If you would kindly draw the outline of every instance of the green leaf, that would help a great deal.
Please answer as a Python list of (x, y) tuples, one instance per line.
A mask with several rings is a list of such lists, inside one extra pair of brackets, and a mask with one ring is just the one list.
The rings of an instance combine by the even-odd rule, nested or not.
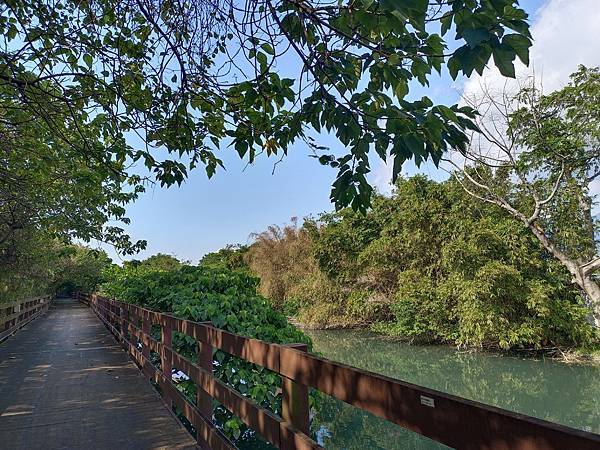
[(414, 155), (424, 155), (424, 143), (422, 139), (419, 135), (414, 133), (402, 136), (402, 141), (406, 147), (407, 150)]
[(475, 47), (481, 43), (487, 41), (491, 35), (488, 29), (482, 28), (476, 28), (474, 29), (467, 30), (463, 32), (463, 36), (466, 41), (471, 48)]
[(454, 75), (452, 70), (456, 70), (456, 74), (459, 68), (466, 76), (470, 76), (472, 72), (478, 64), (477, 51), (472, 49), (467, 45), (465, 45), (456, 50), (454, 54), (450, 59), (454, 59), (451, 69), (450, 60), (448, 64), (451, 75), (452, 74), (454, 79), (457, 75)]
[(261, 45), (261, 48), (267, 53), (274, 56), (275, 52), (272, 46), (268, 43), (265, 43)]
[(529, 49), (532, 44), (531, 40), (524, 36), (519, 34), (511, 34), (503, 36), (502, 43), (512, 48), (521, 61), (526, 65), (529, 65)]
[(444, 105), (438, 105), (436, 108), (445, 119), (455, 122), (458, 122), (458, 118), (455, 112), (451, 109), (448, 107)]
[(456, 80), (457, 77), (460, 69), (460, 64), (457, 57), (455, 56), (451, 56), (448, 61), (447, 66), (449, 73), (452, 78), (452, 79)]
[(494, 47), (493, 52), (493, 56), (495, 64), (498, 68), (501, 74), (506, 77), (515, 78), (515, 70), (513, 62), (516, 55), (513, 49), (507, 46), (502, 45)]
[(401, 100), (408, 94), (409, 90), (408, 83), (405, 81), (400, 79), (396, 83), (396, 84), (394, 88), (394, 93), (399, 100)]
[(442, 36), (446, 34), (447, 32), (451, 27), (452, 23), (453, 15), (449, 13), (445, 13), (440, 20), (441, 24), (441, 32)]

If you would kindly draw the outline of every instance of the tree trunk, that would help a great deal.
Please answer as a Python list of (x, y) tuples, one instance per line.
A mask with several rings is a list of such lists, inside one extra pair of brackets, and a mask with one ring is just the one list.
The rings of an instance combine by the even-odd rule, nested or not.
[(588, 299), (589, 305), (592, 311), (593, 320), (596, 327), (600, 328), (600, 286), (592, 279), (590, 275), (586, 275), (579, 277), (581, 279), (577, 283), (582, 289), (585, 293)]
[(600, 287), (596, 281), (592, 278), (592, 272), (585, 272), (582, 265), (577, 261), (571, 258), (559, 249), (551, 242), (542, 229), (533, 223), (525, 222), (528, 227), (544, 247), (548, 251), (559, 261), (564, 265), (572, 276), (572, 280), (583, 292), (590, 308), (593, 322), (596, 327), (600, 328)]

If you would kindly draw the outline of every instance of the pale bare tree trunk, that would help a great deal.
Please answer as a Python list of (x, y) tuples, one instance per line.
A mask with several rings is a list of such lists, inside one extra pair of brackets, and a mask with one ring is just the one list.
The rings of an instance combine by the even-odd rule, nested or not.
[[(592, 213), (593, 196), (588, 195), (590, 183), (600, 175), (598, 168), (591, 163), (600, 151), (586, 153), (588, 160), (572, 161), (561, 154), (561, 147), (553, 148), (554, 142), (546, 136), (541, 125), (546, 118), (547, 111), (538, 104), (543, 95), (534, 82), (529, 81), (519, 89), (524, 95), (516, 95), (506, 91), (498, 93), (483, 86), (482, 97), (463, 99), (467, 104), (483, 113), (478, 120), (479, 131), (473, 134), (470, 147), (465, 153), (461, 152), (462, 167), (451, 158), (443, 158), (444, 162), (455, 168), (451, 173), (469, 195), (481, 201), (496, 205), (503, 209), (529, 229), (545, 249), (569, 271), (572, 283), (580, 289), (590, 309), (590, 315), (595, 326), (600, 328), (600, 284), (594, 275), (600, 271), (600, 259), (595, 231), (595, 222)], [(582, 218), (580, 232), (586, 236), (585, 250), (565, 250), (553, 240), (552, 225), (544, 229), (543, 218), (552, 213), (551, 206), (560, 191), (574, 185), (578, 187), (577, 191), (570, 194), (576, 196)], [(532, 125), (527, 127), (540, 136), (539, 145), (544, 145), (548, 155), (553, 155), (553, 169), (546, 173), (543, 168), (518, 164), (522, 156), (531, 150), (519, 138), (521, 132), (510, 124), (511, 115), (522, 106), (523, 100), (529, 107)], [(479, 173), (477, 164), (494, 171), (498, 169), (509, 170), (523, 194), (527, 196), (532, 203), (514, 204), (512, 198)], [(595, 172), (587, 175), (588, 162)], [(536, 188), (536, 182), (542, 183), (543, 189)], [(597, 139), (590, 145), (598, 145)]]
[(600, 328), (600, 286), (589, 276), (583, 276), (581, 282), (584, 290), (588, 298), (590, 305), (593, 312), (594, 323), (596, 327)]
[[(572, 277), (572, 282), (580, 288), (586, 297), (592, 313), (593, 321), (595, 326), (600, 328), (600, 287), (596, 281), (592, 278), (593, 273), (600, 265), (600, 257), (583, 264), (579, 261), (573, 259), (557, 248), (548, 238), (541, 228), (534, 223), (529, 223), (524, 219), (525, 224), (532, 232), (548, 252), (550, 252), (568, 270)], [(516, 218), (523, 220), (523, 217), (516, 216)]]

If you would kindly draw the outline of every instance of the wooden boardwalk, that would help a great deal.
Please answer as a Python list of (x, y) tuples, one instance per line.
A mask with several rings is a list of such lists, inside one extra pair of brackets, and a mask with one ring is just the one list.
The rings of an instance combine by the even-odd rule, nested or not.
[[(280, 345), (238, 335), (215, 327), (209, 322), (194, 322), (94, 294), (77, 293), (77, 300), (55, 300), (47, 314), (38, 318), (48, 307), (48, 296), (0, 305), (0, 338), (8, 335), (31, 319), (37, 318), (0, 345), (0, 450), (23, 449), (177, 449), (210, 448), (216, 450), (233, 450), (237, 447), (224, 436), (213, 421), (212, 405), (215, 399), (276, 448), (288, 450), (314, 450), (324, 448), (312, 439), (309, 429), (309, 387), (451, 447), (463, 450), (600, 450), (600, 435), (526, 416), (348, 366), (307, 353), (305, 344)], [(281, 379), (281, 410), (277, 413), (264, 408), (215, 376), (212, 353), (216, 349), (261, 366), (279, 375)], [(197, 357), (193, 361), (178, 353), (171, 342), (174, 330), (197, 342)], [(176, 406), (197, 431), (195, 441), (164, 406), (148, 380), (159, 384), (164, 402)], [(171, 367), (185, 372), (196, 386), (198, 396), (193, 400), (184, 395), (171, 380)], [(150, 331), (160, 326), (160, 341)]]
[(71, 299), (58, 299), (53, 301), (48, 314), (30, 323), (16, 334), (0, 344), (0, 446), (3, 450), (66, 449), (195, 449), (195, 441), (165, 407), (156, 392), (90, 309)]

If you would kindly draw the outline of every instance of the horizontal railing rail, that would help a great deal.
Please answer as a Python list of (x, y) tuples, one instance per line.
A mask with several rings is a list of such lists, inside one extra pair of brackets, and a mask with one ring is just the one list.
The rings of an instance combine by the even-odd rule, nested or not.
[(53, 297), (49, 295), (14, 301), (7, 303), (0, 304), (0, 342), (4, 340), (31, 321), (47, 311), (50, 303)]
[[(170, 407), (174, 404), (197, 430), (197, 440), (200, 448), (231, 449), (235, 447), (212, 422), (212, 400), (215, 399), (274, 446), (283, 449), (313, 449), (321, 447), (309, 436), (308, 389), (312, 388), (455, 449), (536, 450), (556, 450), (563, 449), (596, 450), (600, 449), (600, 435), (591, 433), (494, 407), (356, 368), (308, 354), (304, 345), (279, 345), (237, 335), (214, 327), (209, 323), (193, 322), (99, 296), (78, 293), (77, 298), (90, 306), (129, 353), (145, 375), (158, 384), (165, 403)], [(212, 372), (212, 349), (218, 349), (278, 373), (282, 379), (282, 410), (279, 416), (263, 408), (214, 376)], [(192, 338), (198, 342), (198, 362), (194, 363), (172, 349), (172, 334), (174, 330)], [(171, 371), (173, 367), (183, 371), (197, 387), (197, 401), (192, 402), (182, 394), (172, 382)], [(154, 339), (150, 333), (152, 325), (161, 326), (161, 341)], [(160, 355), (160, 369), (154, 366), (150, 359), (150, 351)]]

